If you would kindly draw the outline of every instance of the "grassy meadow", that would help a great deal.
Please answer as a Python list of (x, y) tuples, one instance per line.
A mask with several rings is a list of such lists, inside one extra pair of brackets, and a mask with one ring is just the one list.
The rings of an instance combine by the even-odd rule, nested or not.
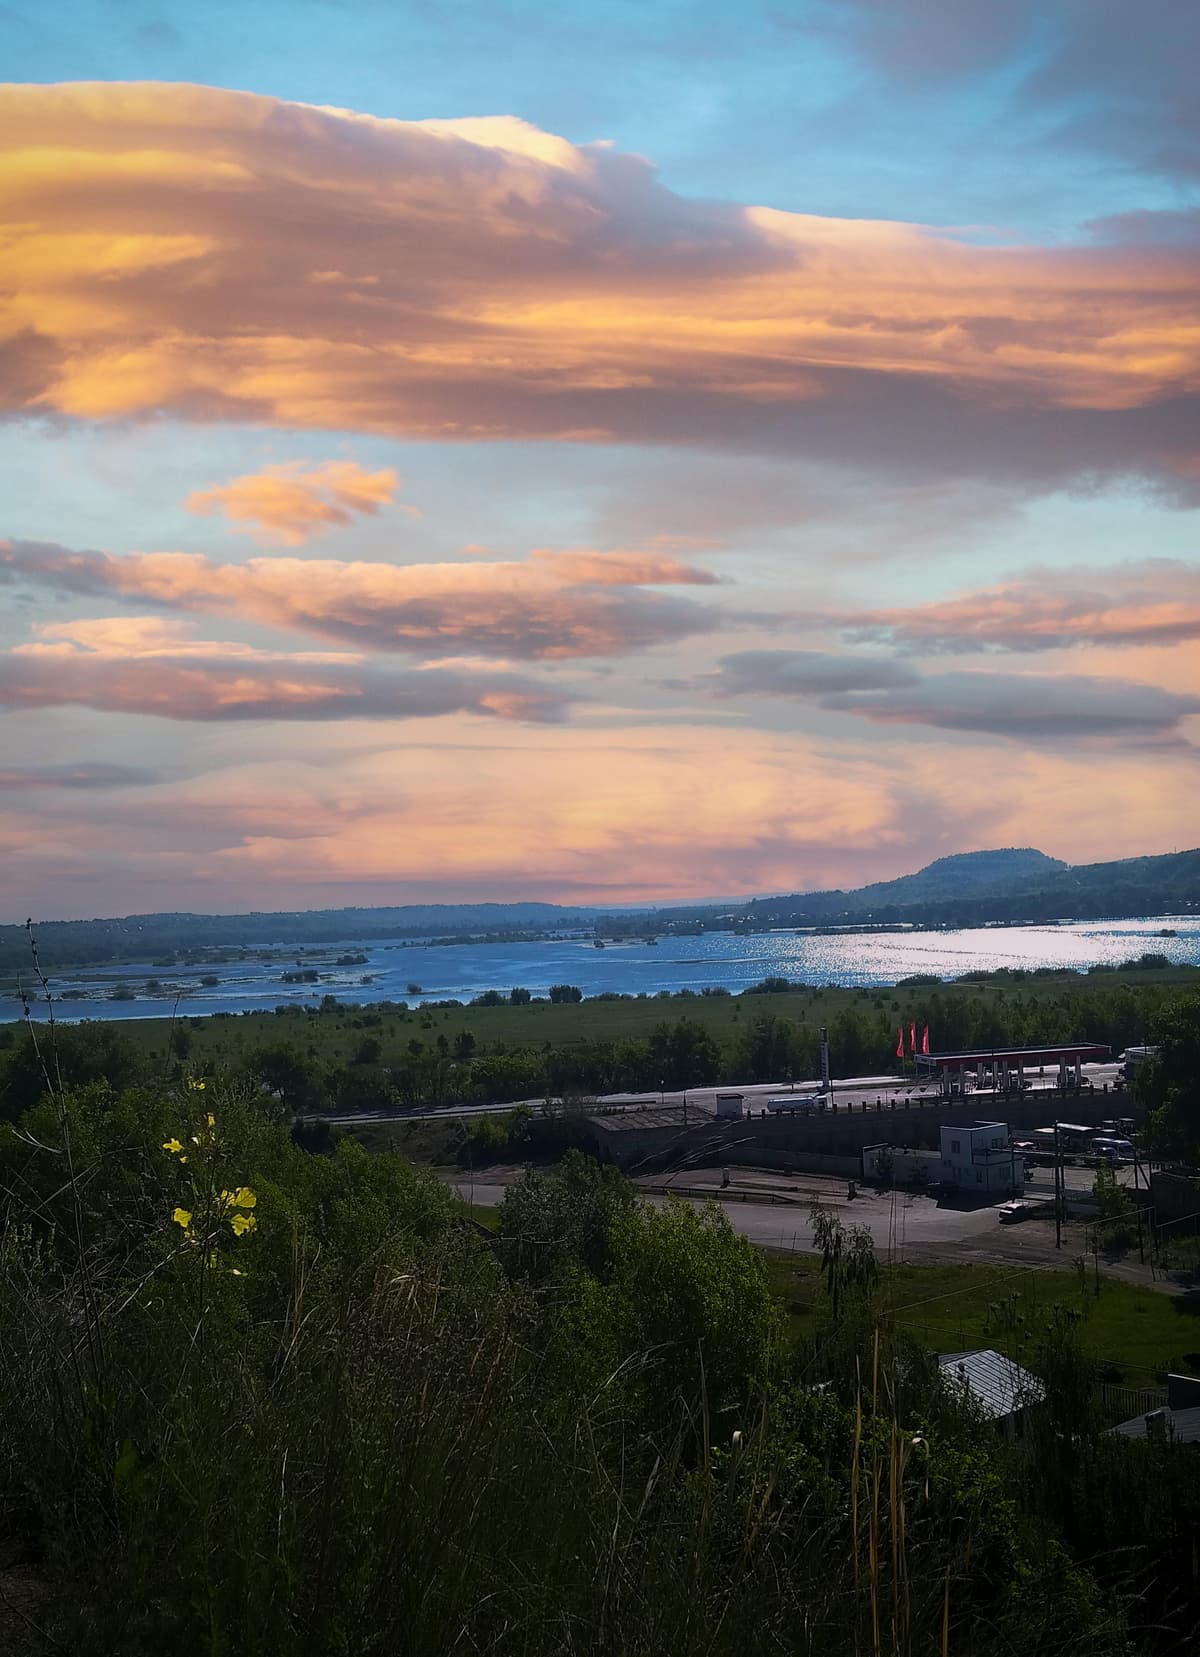
[[(1100, 1274), (1098, 1286), (1089, 1260), (1081, 1277), (1077, 1269), (1054, 1270), (970, 1264), (930, 1266), (881, 1266), (879, 1306), (897, 1327), (932, 1352), (992, 1347), (1019, 1362), (1030, 1357), (1057, 1307), (1079, 1314), (1076, 1327), (1082, 1351), (1107, 1380), (1133, 1387), (1162, 1386), (1167, 1372), (1200, 1372), (1200, 1305), (1192, 1296), (1164, 1294)], [(793, 1336), (809, 1338), (825, 1316), (825, 1296), (816, 1257), (772, 1254), (766, 1259), (769, 1282), (784, 1308)]]

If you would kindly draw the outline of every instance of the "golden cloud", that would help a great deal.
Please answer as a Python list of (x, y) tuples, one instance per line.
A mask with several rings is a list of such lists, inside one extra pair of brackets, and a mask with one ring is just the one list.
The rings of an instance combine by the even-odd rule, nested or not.
[(0, 224), (6, 272), (0, 331), (9, 406), (102, 419), (154, 412), (441, 438), (724, 439), (908, 466), (1069, 470), (1144, 466), (1179, 474), (1198, 459), (1178, 402), (1197, 393), (1200, 364), (1195, 252), (1161, 246), (997, 247), (916, 225), (835, 219), (684, 199), (663, 188), (645, 162), (600, 146), (577, 147), (511, 118), (406, 123), (191, 85), (10, 86), (0, 101)]
[[(262, 472), (233, 478), (226, 483), (191, 493), (183, 504), (188, 511), (202, 515), (223, 515), (237, 532), (250, 533), (263, 543), (297, 546), (316, 535), (351, 524), (356, 516), (373, 514), (391, 502), (400, 481), (392, 468), (370, 472), (353, 461), (330, 461), (307, 470), (301, 461), (265, 467)], [(411, 515), (419, 515), (414, 507), (400, 508)]]

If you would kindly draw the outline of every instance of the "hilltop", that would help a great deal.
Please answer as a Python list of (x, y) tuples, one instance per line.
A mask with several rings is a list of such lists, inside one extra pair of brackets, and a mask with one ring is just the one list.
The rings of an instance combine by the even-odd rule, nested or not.
[(912, 923), (965, 925), (994, 921), (1121, 918), (1136, 915), (1187, 911), (1200, 905), (1200, 850), (1072, 866), (1032, 848), (1008, 848), (941, 857), (914, 874), (852, 890), (797, 893), (751, 901), (740, 916), (749, 926)]

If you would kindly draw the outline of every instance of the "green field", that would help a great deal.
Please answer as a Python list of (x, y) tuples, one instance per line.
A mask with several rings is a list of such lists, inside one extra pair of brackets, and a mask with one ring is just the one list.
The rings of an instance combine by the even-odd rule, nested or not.
[[(1189, 1296), (1172, 1296), (1100, 1276), (1098, 1297), (1090, 1267), (1081, 1286), (1077, 1272), (972, 1265), (902, 1266), (883, 1267), (879, 1302), (910, 1335), (932, 1351), (956, 1351), (988, 1346), (1018, 1360), (1027, 1354), (1045, 1328), (1051, 1309), (1058, 1304), (1080, 1312), (1080, 1338), (1085, 1354), (1101, 1366), (1103, 1378), (1135, 1387), (1163, 1385), (1167, 1371), (1195, 1373), (1200, 1369), (1200, 1302)], [(816, 1257), (770, 1255), (769, 1274), (774, 1291), (785, 1306), (794, 1332), (815, 1330), (825, 1297)]]

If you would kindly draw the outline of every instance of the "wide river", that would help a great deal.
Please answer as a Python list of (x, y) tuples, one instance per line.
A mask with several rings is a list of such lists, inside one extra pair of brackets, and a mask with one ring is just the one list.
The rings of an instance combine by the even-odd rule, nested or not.
[[(540, 996), (555, 983), (577, 984), (586, 996), (615, 991), (633, 994), (721, 986), (735, 993), (771, 974), (815, 985), (875, 986), (926, 972), (950, 979), (973, 971), (1046, 966), (1082, 970), (1101, 964), (1117, 964), (1153, 950), (1176, 963), (1200, 965), (1200, 918), (1192, 914), (1105, 922), (894, 933), (808, 934), (786, 931), (742, 936), (715, 932), (688, 938), (660, 938), (656, 945), (629, 941), (596, 948), (590, 938), (527, 943), (432, 946), (403, 942), (347, 940), (336, 948), (296, 950), (295, 962), (319, 974), (318, 983), (297, 985), (282, 983), (282, 972), (296, 969), (291, 961), (251, 959), (192, 967), (157, 967), (148, 962), (81, 970), (55, 978), (54, 991), (84, 991), (87, 999), (68, 998), (58, 1011), (62, 1017), (113, 1019), (170, 1016), (175, 1008), (190, 1015), (267, 1009), (289, 1002), (312, 1002), (327, 994), (352, 1002), (470, 999), (486, 990), (521, 986)], [(0, 998), (0, 1021), (21, 1016), (18, 1001)], [(367, 962), (337, 967), (336, 956), (362, 952)], [(133, 999), (109, 999), (118, 982)], [(217, 976), (217, 985), (201, 985), (203, 975)], [(167, 989), (146, 990), (155, 979)]]

